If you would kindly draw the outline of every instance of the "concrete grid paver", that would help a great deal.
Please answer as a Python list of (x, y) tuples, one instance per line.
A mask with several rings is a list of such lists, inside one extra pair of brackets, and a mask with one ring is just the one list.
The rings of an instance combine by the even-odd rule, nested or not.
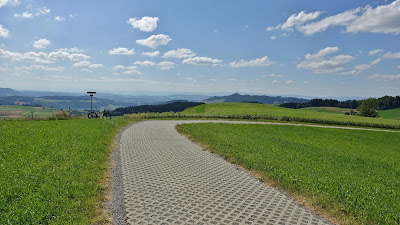
[(204, 150), (181, 135), (174, 129), (177, 124), (184, 123), (205, 122), (207, 121), (146, 121), (134, 125), (124, 131), (121, 136), (120, 143), (121, 164), (124, 201), (128, 224), (302, 224), (330, 224), (293, 201), (284, 194), (270, 187), (214, 154)]

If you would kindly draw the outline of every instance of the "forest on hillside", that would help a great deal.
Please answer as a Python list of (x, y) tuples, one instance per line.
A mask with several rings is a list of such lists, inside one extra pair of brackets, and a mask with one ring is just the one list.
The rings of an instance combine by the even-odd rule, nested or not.
[[(354, 100), (340, 101), (333, 99), (325, 99), (317, 98), (309, 101), (305, 103), (301, 103), (293, 102), (285, 103), (280, 105), (281, 107), (298, 109), (296, 108), (315, 107), (333, 107), (346, 108), (357, 109), (360, 105), (362, 101), (363, 100)], [(379, 109), (382, 110), (392, 109), (396, 108), (400, 108), (400, 96), (395, 96), (395, 97), (387, 95), (377, 99), (379, 103)]]

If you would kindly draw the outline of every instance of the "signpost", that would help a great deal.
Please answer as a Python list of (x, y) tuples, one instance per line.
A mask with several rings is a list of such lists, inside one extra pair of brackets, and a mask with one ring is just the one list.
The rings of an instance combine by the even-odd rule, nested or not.
[(92, 103), (92, 98), (95, 93), (96, 95), (96, 92), (88, 92), (86, 93), (90, 94), (91, 100), (91, 109), (89, 113), (88, 112), (88, 116), (89, 120), (91, 118), (97, 118), (100, 117), (96, 114), (98, 113), (93, 112)]

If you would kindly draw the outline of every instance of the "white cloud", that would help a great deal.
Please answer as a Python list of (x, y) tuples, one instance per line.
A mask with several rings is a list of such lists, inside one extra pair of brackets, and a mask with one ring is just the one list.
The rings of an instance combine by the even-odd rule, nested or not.
[(16, 67), (17, 70), (39, 70), (55, 72), (57, 71), (60, 72), (64, 70), (64, 67), (51, 67), (40, 65), (32, 65), (28, 67), (22, 66), (24, 67)]
[(397, 59), (400, 58), (400, 52), (395, 53), (389, 52), (387, 54), (386, 52), (383, 56), (383, 58), (393, 59)]
[(114, 70), (125, 69), (125, 66), (119, 65), (118, 65), (113, 68)]
[(101, 64), (92, 64), (88, 61), (80, 61), (82, 62), (74, 63), (73, 66), (76, 67), (83, 67), (94, 68), (98, 68), (104, 66)]
[(56, 21), (62, 22), (65, 21), (65, 18), (60, 16), (55, 16), (54, 19)]
[(292, 80), (288, 80), (284, 82), (287, 84), (291, 84), (295, 82)]
[(71, 50), (76, 51), (78, 50), (75, 48), (73, 48), (68, 51), (59, 49), (58, 51), (49, 53), (48, 58), (52, 60), (64, 60), (79, 61), (83, 61), (88, 59), (92, 57), (89, 56), (81, 53), (71, 53), (70, 54)]
[(46, 8), (48, 7), (43, 7), (39, 9), (37, 9), (37, 13), (34, 15), (37, 16), (44, 15), (50, 13), (51, 10), (49, 9)]
[(128, 48), (120, 47), (119, 48), (115, 48), (109, 51), (108, 53), (111, 55), (133, 55), (134, 53), (134, 49), (130, 49), (130, 51)]
[(155, 57), (159, 55), (161, 53), (159, 51), (155, 51), (153, 52), (144, 52), (141, 54), (147, 56), (151, 57)]
[(304, 85), (305, 84), (311, 83), (308, 81), (303, 81)]
[(7, 51), (0, 49), (0, 58), (10, 58), (13, 60), (20, 61), (24, 61), (34, 63), (52, 63), (52, 61), (48, 59), (48, 57), (46, 53), (42, 52), (33, 52), (19, 53)]
[(337, 47), (327, 47), (325, 48), (320, 50), (318, 53), (314, 54), (306, 54), (305, 58), (308, 59), (312, 59), (319, 58), (323, 56), (335, 53), (340, 49)]
[(203, 65), (216, 65), (223, 61), (222, 60), (209, 58), (210, 57), (190, 57), (192, 58), (184, 59), (182, 63), (186, 64)]
[(233, 62), (229, 63), (229, 66), (232, 67), (236, 68), (241, 67), (263, 67), (272, 65), (275, 62), (270, 61), (267, 55), (262, 58), (255, 59), (248, 61), (242, 60), (238, 62)]
[(22, 18), (26, 18), (30, 19), (33, 18), (33, 14), (27, 11), (23, 12), (22, 14), (18, 14), (16, 13), (15, 12), (14, 17)]
[(374, 55), (378, 53), (383, 52), (383, 49), (375, 49), (377, 50), (372, 50), (368, 52), (368, 54), (369, 56)]
[[(50, 13), (51, 10), (46, 7), (43, 7), (35, 10), (38, 11), (34, 14), (28, 11), (26, 11), (20, 14), (16, 13), (15, 12), (14, 17), (22, 18), (31, 19), (35, 17), (36, 17)], [(3, 0), (0, 0), (1, 1)]]
[(395, 0), (391, 4), (378, 6), (375, 8), (370, 7), (372, 6), (367, 6), (364, 10), (361, 16), (357, 17), (350, 25), (346, 27), (346, 31), (354, 33), (361, 32), (383, 33), (387, 33), (400, 34), (400, 0)]
[(149, 17), (145, 16), (140, 19), (136, 18), (131, 18), (126, 22), (130, 24), (131, 24), (133, 28), (136, 28), (140, 30), (141, 31), (147, 32), (151, 32), (155, 30), (157, 27), (157, 23), (159, 20), (159, 18), (157, 17)]
[(47, 46), (51, 44), (51, 42), (49, 40), (45, 39), (41, 39), (39, 40), (34, 42), (33, 47), (37, 49), (43, 49), (47, 47)]
[(400, 81), (400, 75), (385, 75), (375, 74), (370, 76), (369, 75), (368, 79), (378, 81)]
[(0, 37), (4, 38), (8, 38), (9, 34), (9, 30), (5, 28), (4, 28), (2, 24), (0, 24)]
[(273, 80), (272, 83), (279, 83), (281, 82), (277, 80)]
[(276, 36), (271, 36), (270, 39), (272, 40), (274, 40), (278, 37)]
[(312, 35), (318, 32), (320, 32), (324, 31), (331, 26), (335, 26), (340, 25), (344, 26), (348, 25), (357, 18), (357, 13), (361, 12), (361, 8), (355, 8), (357, 9), (347, 11), (336, 15), (327, 17), (317, 22), (312, 23), (301, 26), (298, 27), (298, 30), (306, 34), (307, 35)]
[(57, 51), (61, 51), (73, 53), (83, 53), (84, 51), (79, 49), (75, 47), (71, 48), (65, 48), (57, 49)]
[(83, 72), (88, 72), (92, 73), (94, 71), (90, 71), (92, 70), (86, 68), (83, 68), (79, 70)]
[(174, 68), (175, 63), (167, 61), (162, 61), (164, 62), (157, 63), (150, 61), (137, 61), (133, 64), (144, 66), (152, 66), (157, 67), (163, 70), (168, 70)]
[(400, 0), (396, 0), (391, 3), (386, 5), (380, 5), (374, 8), (369, 5), (363, 8), (360, 7), (353, 9), (331, 16), (326, 17), (319, 21), (305, 24), (308, 20), (313, 20), (319, 16), (318, 11), (313, 14), (307, 14), (302, 11), (297, 15), (293, 14), (283, 25), (279, 25), (275, 27), (268, 27), (266, 31), (278, 30), (276, 29), (287, 30), (291, 30), (295, 27), (300, 31), (307, 35), (312, 35), (316, 33), (326, 31), (329, 27), (338, 26), (345, 26), (345, 32), (357, 33), (359, 32), (382, 33), (400, 34), (400, 10)]
[(0, 71), (6, 71), (6, 68), (0, 66)]
[(159, 68), (163, 70), (169, 70), (174, 68), (175, 63), (168, 61), (165, 61), (158, 63)]
[(183, 48), (178, 48), (180, 49), (173, 50), (167, 51), (169, 52), (164, 53), (162, 57), (167, 58), (185, 58), (194, 57), (195, 55), (191, 49)]
[(144, 66), (154, 66), (157, 64), (151, 61), (135, 61), (134, 64)]
[(0, 8), (7, 5), (13, 6), (17, 6), (17, 5), (21, 4), (20, 0), (0, 0)]
[(341, 75), (353, 75), (360, 74), (361, 72), (370, 68), (374, 65), (375, 65), (381, 61), (382, 59), (383, 58), (379, 58), (373, 61), (368, 64), (361, 64), (354, 67), (354, 70), (349, 71), (347, 72), (343, 72), (339, 74)]
[(128, 75), (136, 74), (137, 75), (141, 75), (142, 73), (136, 70), (126, 70), (128, 71), (124, 71), (123, 74)]
[(297, 65), (298, 68), (300, 68), (313, 71), (315, 73), (332, 73), (340, 71), (345, 70), (347, 64), (355, 58), (349, 55), (341, 55), (326, 57), (327, 55), (335, 53), (338, 51), (338, 47), (326, 47), (328, 48), (321, 49), (318, 53), (314, 54), (305, 54), (305, 60)]
[(292, 14), (287, 20), (280, 28), (283, 30), (290, 30), (294, 27), (292, 26), (297, 26), (305, 23), (312, 20), (315, 20), (321, 13), (322, 12), (318, 11), (311, 13), (306, 13), (306, 11), (301, 11), (301, 12), (296, 15), (297, 14)]
[(156, 35), (153, 35), (146, 39), (142, 39), (136, 40), (136, 43), (142, 45), (152, 48), (156, 48), (159, 46), (168, 44), (168, 42), (172, 40), (168, 35), (160, 34)]
[(260, 76), (262, 77), (283, 77), (283, 75), (271, 73), (272, 74), (266, 74)]

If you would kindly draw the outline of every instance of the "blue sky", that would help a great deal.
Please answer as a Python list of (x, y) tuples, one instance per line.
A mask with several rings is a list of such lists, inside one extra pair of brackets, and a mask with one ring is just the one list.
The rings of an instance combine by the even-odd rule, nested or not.
[(366, 96), (400, 95), (400, 0), (392, 1), (379, 0), (375, 1), (312, 1), (308, 0), (262, 1), (214, 1), (165, 0), (127, 1), (66, 1), (0, 0), (0, 87), (34, 90), (84, 92), (88, 90), (127, 94), (145, 91), (208, 93), (225, 92), (319, 96)]

